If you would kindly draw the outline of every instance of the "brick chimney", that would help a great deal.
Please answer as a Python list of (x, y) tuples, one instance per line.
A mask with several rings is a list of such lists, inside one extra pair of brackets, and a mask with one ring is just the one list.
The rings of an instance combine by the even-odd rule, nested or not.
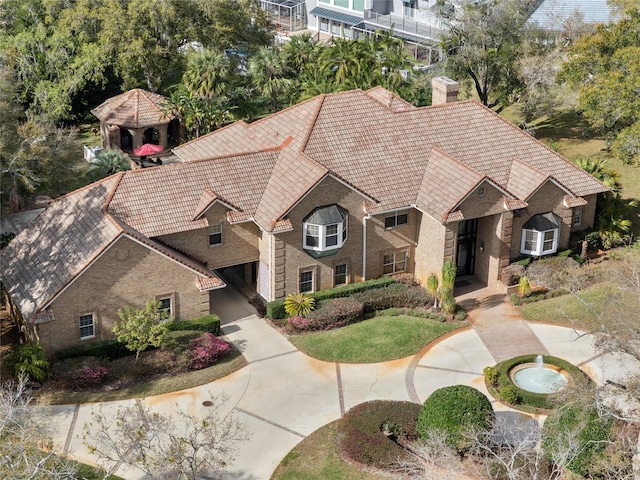
[(432, 105), (437, 105), (455, 102), (458, 101), (459, 83), (447, 77), (441, 76), (432, 79)]

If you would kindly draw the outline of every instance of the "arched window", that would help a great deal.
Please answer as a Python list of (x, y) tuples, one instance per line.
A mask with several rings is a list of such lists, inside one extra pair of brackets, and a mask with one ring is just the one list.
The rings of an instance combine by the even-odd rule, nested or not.
[(331, 254), (341, 248), (347, 239), (348, 215), (346, 211), (337, 205), (333, 205), (325, 207), (320, 207), (316, 209), (308, 216), (304, 219), (303, 230), (303, 248), (308, 251), (311, 255), (316, 257)]

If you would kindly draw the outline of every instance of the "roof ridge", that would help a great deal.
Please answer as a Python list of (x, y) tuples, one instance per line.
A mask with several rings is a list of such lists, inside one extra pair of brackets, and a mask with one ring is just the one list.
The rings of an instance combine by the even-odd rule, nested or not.
[[(304, 154), (304, 151), (309, 141), (310, 137), (313, 132), (314, 128), (319, 116), (321, 110), (324, 104), (327, 94), (322, 94), (313, 98), (319, 98), (317, 107), (315, 112), (312, 118), (306, 133), (302, 139), (300, 146), (300, 152)], [(323, 165), (313, 159), (317, 163), (325, 167)], [(311, 158), (308, 154), (307, 157)]]
[[(365, 95), (366, 95), (370, 98), (395, 114), (414, 109), (417, 108), (412, 104), (393, 92), (380, 85), (369, 89), (364, 91)], [(380, 99), (373, 96), (368, 93), (377, 90), (383, 90), (390, 94), (391, 101), (387, 104), (383, 103)], [(394, 110), (391, 106), (391, 102), (394, 100), (399, 100), (409, 108), (406, 110)]]
[(249, 124), (244, 120), (240, 120), (233, 122), (198, 137), (192, 139), (175, 147), (171, 150), (176, 150), (210, 136), (217, 134), (222, 131), (228, 129), (237, 125), (240, 125), (246, 128), (250, 127), (253, 123)]

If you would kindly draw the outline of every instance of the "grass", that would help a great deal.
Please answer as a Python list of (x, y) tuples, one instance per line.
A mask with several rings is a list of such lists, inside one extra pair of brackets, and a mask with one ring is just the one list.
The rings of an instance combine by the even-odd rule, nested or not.
[(444, 334), (466, 324), (450, 324), (409, 316), (380, 316), (338, 329), (291, 337), (292, 343), (305, 354), (324, 361), (347, 363), (374, 363), (396, 359), (415, 354), (425, 345)]
[[(608, 167), (620, 173), (620, 181), (622, 185), (622, 197), (626, 200), (640, 200), (640, 167), (625, 164), (611, 154), (603, 137), (591, 136), (588, 122), (573, 109), (565, 107), (558, 109), (554, 115), (539, 117), (528, 124), (534, 128), (536, 138), (550, 147), (569, 160), (574, 161), (583, 157), (603, 159), (607, 161)], [(520, 124), (524, 118), (517, 103), (506, 108), (500, 113), (503, 117), (516, 125)], [(633, 224), (632, 231), (636, 237), (640, 235), (640, 205), (631, 211)]]
[[(94, 123), (88, 123), (82, 124), (77, 126), (77, 137), (79, 142), (83, 145), (90, 147), (97, 146), (101, 146), (101, 138), (99, 132), (100, 125), (98, 121)], [(98, 129), (98, 135), (94, 135), (93, 128)]]
[(339, 419), (319, 429), (307, 437), (288, 453), (272, 475), (271, 480), (381, 480), (387, 478), (359, 470), (345, 463), (337, 454), (335, 448), (335, 440)]
[(76, 477), (78, 480), (126, 480), (116, 475), (110, 475), (105, 479), (104, 476), (104, 472), (89, 465), (77, 462), (73, 462), (76, 463)]
[(531, 303), (518, 307), (523, 317), (529, 321), (550, 322), (568, 325), (573, 325), (571, 320), (578, 322), (578, 326), (590, 330), (600, 327), (598, 312), (606, 310), (607, 305), (610, 304), (615, 287), (611, 283), (603, 282), (589, 287), (580, 292), (581, 301), (577, 296), (571, 294)]
[(102, 402), (152, 396), (173, 392), (209, 383), (226, 376), (238, 370), (247, 364), (246, 360), (238, 350), (233, 348), (231, 353), (218, 363), (205, 369), (192, 371), (180, 374), (174, 374), (166, 377), (139, 383), (130, 387), (106, 391), (93, 392), (89, 391), (73, 391), (57, 390), (53, 392), (49, 391), (38, 395), (37, 399), (39, 404), (68, 404)]

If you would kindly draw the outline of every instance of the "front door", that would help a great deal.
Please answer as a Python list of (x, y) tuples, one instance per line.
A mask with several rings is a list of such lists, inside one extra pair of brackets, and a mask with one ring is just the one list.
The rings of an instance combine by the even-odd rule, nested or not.
[(456, 258), (457, 270), (457, 276), (474, 275), (475, 255), (477, 228), (477, 219), (472, 219), (470, 220), (462, 221), (458, 223), (457, 250)]

